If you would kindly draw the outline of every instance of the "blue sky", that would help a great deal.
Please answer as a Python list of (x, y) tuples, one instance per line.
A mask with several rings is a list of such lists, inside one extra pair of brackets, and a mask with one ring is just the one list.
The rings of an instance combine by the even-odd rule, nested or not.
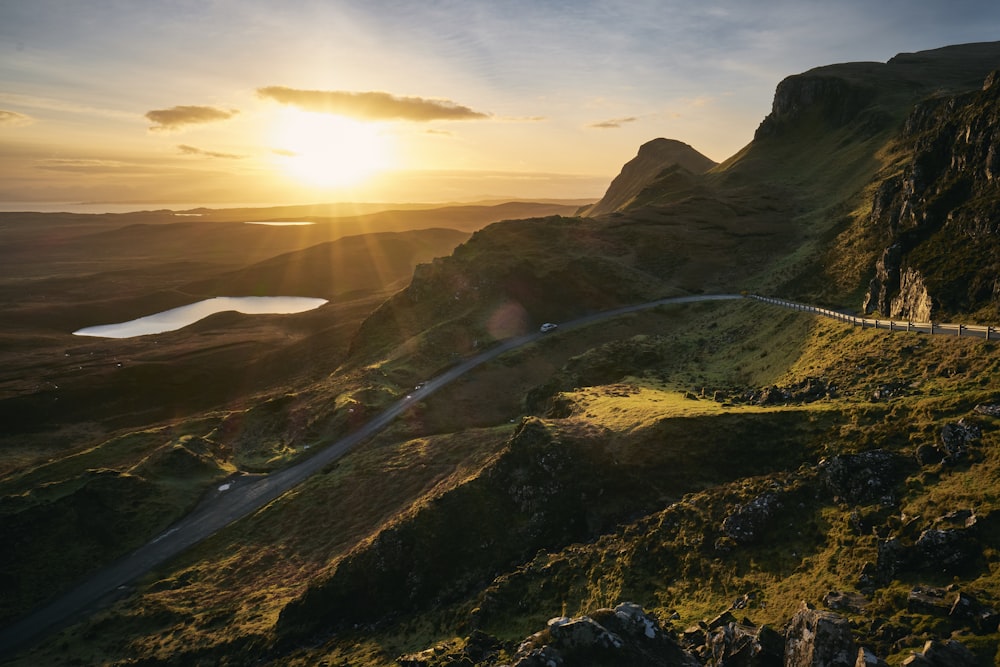
[[(783, 77), (837, 61), (885, 60), (900, 52), (1000, 39), (1000, 4), (992, 0), (841, 2), (811, 0), (570, 2), (383, 1), (351, 2), (227, 0), (193, 2), (0, 0), (0, 200), (248, 201), (248, 192), (263, 199), (445, 200), (491, 196), (597, 196), (642, 143), (660, 135), (684, 141), (719, 162), (746, 145), (769, 108), (775, 86)], [(278, 89), (356, 96), (355, 120), (377, 126), (387, 158), (370, 169), (386, 176), (348, 185), (304, 181), (303, 173), (326, 168), (320, 158), (283, 170), (281, 161), (298, 159), (276, 137), (290, 135), (280, 125), (298, 122), (281, 101), (260, 91)], [(468, 109), (476, 115), (364, 119), (359, 94), (378, 93), (396, 111), (406, 102)], [(149, 112), (182, 113), (196, 108), (220, 113), (165, 127), (150, 121)], [(345, 162), (369, 150), (364, 143), (331, 138), (326, 150)]]

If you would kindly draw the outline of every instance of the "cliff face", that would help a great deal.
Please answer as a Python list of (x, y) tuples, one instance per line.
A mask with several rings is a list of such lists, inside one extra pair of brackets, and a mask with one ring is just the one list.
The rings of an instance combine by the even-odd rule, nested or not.
[(986, 311), (986, 315), (996, 314), (1000, 298), (1000, 151), (1000, 72), (989, 74), (981, 90), (954, 96), (936, 96), (916, 106), (905, 122), (897, 146), (909, 155), (899, 172), (884, 180), (878, 187), (872, 203), (869, 224), (885, 244), (863, 303), (865, 312), (926, 321), (939, 314)]
[(675, 166), (694, 174), (701, 174), (718, 164), (703, 155), (686, 143), (670, 139), (658, 138), (643, 144), (639, 149), (637, 156), (624, 165), (620, 173), (612, 182), (603, 198), (583, 214), (590, 217), (610, 213), (626, 207), (638, 194), (655, 181), (666, 170)]
[[(872, 86), (850, 82), (845, 78), (828, 74), (805, 73), (789, 77), (780, 82), (776, 89), (771, 112), (760, 124), (754, 138), (758, 140), (779, 136), (807, 114), (818, 113), (826, 122), (835, 127), (853, 120), (875, 98), (876, 92)], [(882, 117), (872, 116), (873, 127), (880, 129), (884, 121)]]

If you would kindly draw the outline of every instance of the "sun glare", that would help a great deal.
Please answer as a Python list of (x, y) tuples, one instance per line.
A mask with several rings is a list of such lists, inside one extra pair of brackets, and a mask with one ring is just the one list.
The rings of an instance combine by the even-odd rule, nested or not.
[(341, 187), (359, 184), (373, 174), (390, 166), (391, 159), (387, 137), (377, 126), (334, 115), (308, 112), (295, 109), (283, 109), (277, 122), (275, 132), (275, 157), (283, 170), (301, 183), (321, 187)]

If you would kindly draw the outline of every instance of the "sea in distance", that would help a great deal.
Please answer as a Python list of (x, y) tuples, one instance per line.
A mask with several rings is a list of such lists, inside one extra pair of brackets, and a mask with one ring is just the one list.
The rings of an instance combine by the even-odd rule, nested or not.
[(92, 202), (37, 202), (15, 201), (0, 201), (0, 212), (78, 213), (85, 214), (124, 213), (161, 210), (184, 211), (200, 208), (222, 209), (231, 208), (264, 208), (276, 205), (272, 203), (177, 203), (173, 202), (169, 203), (146, 202), (136, 203)]

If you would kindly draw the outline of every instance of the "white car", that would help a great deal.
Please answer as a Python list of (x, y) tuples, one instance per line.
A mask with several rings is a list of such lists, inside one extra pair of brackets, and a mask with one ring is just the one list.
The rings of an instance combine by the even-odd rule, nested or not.
[(554, 323), (544, 323), (540, 328), (540, 332), (545, 333), (552, 331), (556, 329), (558, 325)]

